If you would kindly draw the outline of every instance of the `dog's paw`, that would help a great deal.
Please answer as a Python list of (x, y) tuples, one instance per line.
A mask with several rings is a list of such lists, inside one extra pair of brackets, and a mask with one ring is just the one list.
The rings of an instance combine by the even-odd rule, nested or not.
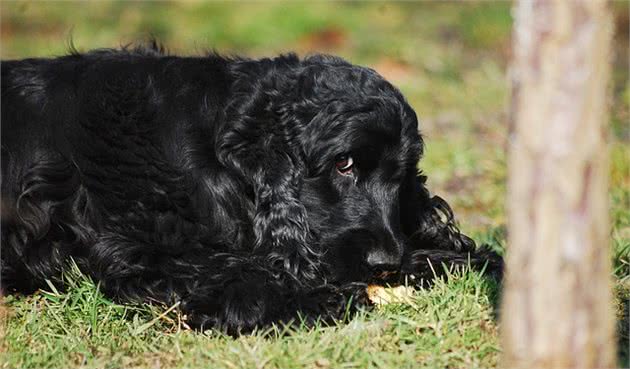
[(368, 284), (360, 282), (353, 282), (341, 286), (340, 290), (342, 294), (345, 298), (347, 302), (346, 311), (353, 313), (363, 308), (370, 306), (371, 304), (368, 293)]
[(225, 288), (222, 304), (222, 310), (220, 314), (220, 321), (219, 325), (221, 329), (231, 335), (236, 335), (249, 333), (258, 328), (263, 328), (281, 319), (285, 316), (287, 307), (285, 298), (274, 284), (261, 281), (249, 280), (232, 283)]
[(196, 296), (193, 301), (188, 301), (183, 307), (187, 316), (187, 324), (193, 328), (203, 330), (216, 329), (232, 336), (251, 333), (253, 330), (263, 328), (282, 318), (287, 307), (286, 301), (279, 291), (277, 286), (267, 283), (263, 280), (242, 280), (229, 283), (223, 288), (219, 296), (207, 297)]
[(350, 317), (360, 309), (370, 305), (367, 293), (367, 285), (364, 283), (352, 283), (341, 286), (325, 285), (320, 286), (309, 291), (301, 297), (299, 304), (299, 311), (303, 320), (306, 319), (306, 323), (311, 323), (318, 321), (329, 324), (348, 319)]

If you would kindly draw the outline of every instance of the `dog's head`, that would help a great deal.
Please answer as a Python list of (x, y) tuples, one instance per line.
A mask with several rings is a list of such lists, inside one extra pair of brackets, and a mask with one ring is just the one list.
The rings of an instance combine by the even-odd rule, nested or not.
[(231, 125), (219, 143), (222, 160), (233, 164), (253, 186), (256, 206), (254, 224), (257, 244), (276, 262), (281, 262), (292, 272), (313, 276), (326, 269), (325, 278), (338, 281), (365, 280), (384, 272), (395, 271), (399, 268), (407, 239), (406, 233), (414, 225), (406, 225), (403, 214), (413, 211), (411, 203), (418, 179), (416, 164), (422, 152), (422, 143), (415, 114), (398, 90), (371, 69), (353, 66), (337, 57), (315, 56), (302, 61), (289, 57), (266, 61), (272, 68), (262, 68), (260, 63), (243, 66), (237, 73), (248, 76), (250, 86), (252, 75), (262, 75), (253, 91), (243, 79), (240, 93), (243, 98), (232, 104)]

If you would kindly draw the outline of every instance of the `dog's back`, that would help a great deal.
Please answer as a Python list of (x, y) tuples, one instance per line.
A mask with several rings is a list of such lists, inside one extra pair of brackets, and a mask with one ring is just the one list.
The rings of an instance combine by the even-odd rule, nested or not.
[(50, 156), (59, 155), (81, 167), (81, 154), (87, 151), (95, 153), (106, 147), (95, 147), (94, 137), (120, 145), (130, 142), (128, 138), (149, 133), (168, 149), (168, 140), (181, 125), (212, 125), (219, 118), (231, 83), (227, 74), (228, 60), (215, 56), (200, 58), (185, 58), (162, 55), (159, 50), (138, 48), (126, 50), (99, 50), (86, 54), (77, 54), (51, 59), (30, 59), (1, 62), (1, 94), (2, 161), (2, 188), (4, 197), (19, 190), (16, 176), (35, 162), (40, 162)]
[[(186, 207), (173, 199), (182, 191), (194, 192), (182, 180), (182, 173), (197, 166), (195, 155), (204, 156), (202, 165), (206, 166), (213, 161), (202, 148), (211, 152), (213, 126), (220, 120), (230, 86), (228, 60), (215, 56), (196, 58), (170, 57), (154, 50), (132, 49), (128, 50), (105, 50), (50, 59), (30, 59), (2, 62), (1, 140), (2, 152), (2, 287), (26, 291), (42, 286), (43, 279), (57, 275), (68, 256), (80, 257), (83, 250), (78, 245), (89, 244), (92, 230), (101, 226), (106, 214), (125, 214), (139, 211), (131, 208), (141, 203), (146, 196), (164, 197), (162, 207)], [(123, 226), (132, 227), (130, 219), (116, 219)]]

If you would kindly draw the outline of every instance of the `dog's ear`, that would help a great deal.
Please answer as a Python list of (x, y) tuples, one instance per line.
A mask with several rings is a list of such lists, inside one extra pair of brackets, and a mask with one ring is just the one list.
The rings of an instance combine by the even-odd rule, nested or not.
[[(223, 165), (234, 170), (251, 186), (255, 197), (254, 231), (256, 239), (254, 245), (259, 255), (264, 255), (272, 265), (304, 278), (313, 279), (317, 275), (318, 253), (313, 247), (305, 208), (299, 198), (305, 167), (299, 136), (310, 118), (294, 108), (297, 93), (294, 86), (298, 77), (288, 69), (281, 72), (276, 71), (277, 65), (266, 70), (256, 70), (249, 74), (248, 68), (261, 68), (244, 64), (241, 69), (234, 72), (237, 77), (232, 93), (234, 97), (227, 110), (226, 125), (218, 137), (217, 147), (219, 159)], [(247, 78), (256, 75), (256, 80)]]
[(475, 249), (475, 242), (465, 235), (461, 233), (458, 227), (452, 210), (448, 203), (439, 196), (431, 196), (426, 186), (427, 177), (419, 173), (410, 173), (405, 182), (401, 197), (401, 216), (403, 232), (407, 235), (413, 249), (435, 249), (465, 251), (471, 251)]

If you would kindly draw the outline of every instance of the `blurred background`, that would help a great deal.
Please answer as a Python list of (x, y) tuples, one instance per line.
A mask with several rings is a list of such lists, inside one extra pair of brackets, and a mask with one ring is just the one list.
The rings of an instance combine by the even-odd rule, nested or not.
[[(509, 64), (511, 53), (512, 2), (279, 2), (109, 2), (102, 1), (62, 2), (30, 2), (0, 1), (0, 55), (3, 60), (30, 57), (52, 57), (66, 54), (72, 45), (81, 52), (96, 48), (113, 48), (155, 37), (171, 54), (198, 55), (213, 50), (226, 54), (239, 54), (253, 57), (274, 55), (294, 51), (301, 55), (318, 52), (340, 55), (353, 63), (371, 66), (401, 89), (417, 112), (426, 143), (426, 153), (419, 167), (429, 174), (429, 187), (452, 204), (464, 231), (479, 241), (500, 249), (505, 243), (505, 212), (504, 208), (506, 169), (505, 151), (508, 122), (509, 90)], [(628, 363), (630, 280), (630, 93), (628, 85), (628, 52), (629, 16), (628, 1), (613, 1), (611, 5), (614, 23), (613, 83), (611, 87), (610, 137), (611, 147), (610, 189), (612, 241), (621, 363)]]
[[(400, 88), (417, 112), (427, 144), (426, 155), (419, 167), (429, 174), (429, 187), (452, 202), (464, 229), (480, 239), (494, 238), (501, 243), (504, 237), (505, 147), (507, 129), (509, 82), (507, 75), (510, 56), (512, 3), (506, 2), (247, 2), (10, 2), (0, 2), (1, 17), (1, 59), (65, 55), (71, 44), (81, 51), (97, 48), (111, 48), (155, 37), (173, 54), (196, 55), (212, 50), (227, 54), (240, 54), (255, 57), (294, 51), (301, 55), (317, 52), (337, 54), (356, 64), (371, 66)], [(623, 252), (628, 252), (630, 188), (630, 143), (628, 69), (628, 2), (612, 2), (615, 27), (614, 81), (611, 114), (613, 222)], [(617, 266), (630, 274), (628, 263)]]

